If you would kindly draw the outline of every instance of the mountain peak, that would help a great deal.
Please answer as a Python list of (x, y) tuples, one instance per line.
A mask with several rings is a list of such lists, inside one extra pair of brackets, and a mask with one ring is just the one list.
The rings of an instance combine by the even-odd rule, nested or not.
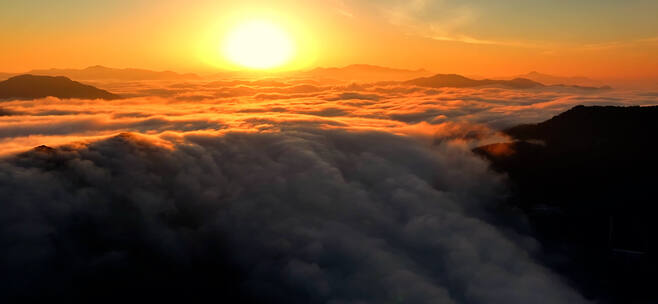
[(394, 68), (367, 64), (353, 64), (342, 67), (331, 67), (327, 68), (319, 67), (301, 74), (317, 77), (332, 79), (336, 79), (344, 81), (400, 81), (418, 77), (427, 76), (429, 73), (425, 70), (411, 70)]
[(94, 66), (90, 66), (86, 68), (85, 69), (85, 70), (102, 69), (107, 69), (109, 68), (101, 65), (92, 65)]
[(77, 82), (63, 76), (46, 76), (26, 74), (12, 77), (4, 81), (0, 82), (0, 99), (30, 99), (41, 98), (51, 96), (59, 98), (101, 99), (109, 100), (122, 98), (121, 97), (104, 90)]
[(524, 78), (516, 78), (512, 80), (493, 80), (489, 79), (477, 80), (469, 78), (456, 74), (436, 74), (436, 75), (428, 77), (413, 79), (405, 82), (406, 84), (410, 84), (420, 86), (437, 88), (444, 87), (453, 87), (462, 88), (488, 86), (501, 86), (520, 89), (539, 87), (543, 87), (543, 84)]
[(559, 76), (547, 74), (536, 71), (532, 71), (525, 74), (514, 76), (514, 78), (525, 78), (548, 85), (560, 85), (571, 86), (594, 87), (601, 87), (605, 85), (605, 84), (599, 81), (591, 79), (585, 77), (575, 76)]

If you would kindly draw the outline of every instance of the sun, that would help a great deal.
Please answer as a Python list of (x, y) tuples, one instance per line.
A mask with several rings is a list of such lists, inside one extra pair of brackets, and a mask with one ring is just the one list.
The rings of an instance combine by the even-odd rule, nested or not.
[(282, 66), (292, 59), (295, 51), (294, 44), (289, 34), (280, 27), (271, 22), (263, 20), (253, 20), (241, 24), (232, 29), (225, 38), (223, 45), (223, 52), (225, 57), (230, 61), (241, 66), (253, 69), (270, 69)]

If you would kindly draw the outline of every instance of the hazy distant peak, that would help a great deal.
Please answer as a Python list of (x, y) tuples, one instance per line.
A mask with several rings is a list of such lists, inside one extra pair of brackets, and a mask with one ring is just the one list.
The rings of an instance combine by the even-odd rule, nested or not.
[(347, 81), (400, 81), (416, 77), (428, 76), (430, 73), (424, 69), (412, 70), (394, 68), (365, 64), (354, 64), (342, 67), (319, 67), (306, 72), (301, 72), (302, 75), (320, 78), (326, 78)]
[(424, 69), (420, 69), (414, 70), (394, 68), (380, 66), (367, 64), (353, 64), (340, 68), (334, 68), (334, 69), (357, 70), (364, 70), (384, 72), (399, 72), (403, 73), (410, 72), (428, 72)]
[(493, 80), (489, 79), (477, 80), (454, 74), (437, 74), (433, 76), (414, 79), (404, 82), (406, 84), (435, 88), (446, 87), (454, 87), (461, 88), (487, 86), (502, 86), (514, 88), (526, 88), (545, 87), (542, 83), (523, 78), (516, 78), (512, 80)]
[(105, 80), (109, 79), (116, 80), (132, 81), (139, 80), (176, 80), (199, 79), (198, 75), (190, 73), (186, 74), (182, 74), (170, 71), (155, 71), (143, 69), (129, 68), (120, 69), (107, 67), (100, 65), (96, 65), (81, 69), (57, 69), (35, 70), (28, 72), (28, 74), (47, 75), (52, 76), (63, 75), (73, 79), (86, 80)]
[(581, 86), (600, 87), (606, 85), (599, 81), (591, 79), (586, 77), (576, 76), (559, 76), (541, 73), (536, 71), (532, 71), (525, 74), (513, 76), (513, 78), (526, 78), (535, 81), (540, 82), (546, 85), (562, 85)]
[(85, 70), (105, 70), (110, 69), (110, 68), (100, 65), (93, 65), (95, 66), (90, 66), (84, 69)]

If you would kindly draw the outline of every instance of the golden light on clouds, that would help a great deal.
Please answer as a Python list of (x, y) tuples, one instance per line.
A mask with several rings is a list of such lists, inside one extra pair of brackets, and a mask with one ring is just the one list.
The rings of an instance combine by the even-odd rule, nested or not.
[(279, 67), (285, 64), (291, 60), (295, 53), (295, 47), (292, 39), (289, 34), (278, 25), (266, 20), (252, 20), (241, 24), (231, 30), (224, 40), (222, 48), (223, 54), (231, 61), (245, 67), (255, 69), (267, 69)]

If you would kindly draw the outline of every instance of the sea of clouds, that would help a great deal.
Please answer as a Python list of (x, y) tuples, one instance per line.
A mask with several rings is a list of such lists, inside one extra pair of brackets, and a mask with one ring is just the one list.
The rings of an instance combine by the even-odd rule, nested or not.
[(500, 88), (426, 88), (394, 84), (356, 84), (324, 83), (312, 80), (263, 80), (259, 81), (94, 83), (128, 98), (114, 101), (44, 99), (0, 102), (0, 296), (6, 299), (120, 300), (129, 297), (166, 301), (211, 298), (219, 302), (264, 303), (573, 303), (587, 302), (567, 282), (539, 264), (534, 256), (542, 249), (526, 234), (503, 225), (495, 210), (507, 193), (505, 177), (489, 171), (487, 162), (469, 151), (475, 146), (506, 139), (497, 130), (520, 123), (543, 121), (577, 104), (658, 105), (658, 93), (623, 91), (581, 91), (573, 89), (512, 90)]
[(520, 123), (539, 122), (579, 104), (614, 105), (658, 105), (658, 92), (604, 90), (592, 91), (564, 88), (551, 88), (527, 90), (513, 90), (501, 88), (425, 88), (394, 83), (356, 84), (324, 83), (313, 80), (276, 80), (242, 81), (231, 80), (208, 82), (100, 82), (92, 84), (127, 98), (113, 101), (46, 98), (33, 100), (0, 101), (0, 156), (27, 150), (39, 145), (59, 145), (79, 140), (94, 140), (123, 132), (133, 132), (158, 136), (173, 132), (178, 133), (202, 132), (220, 134), (236, 131), (253, 132), (278, 131), (300, 127), (353, 130), (376, 130), (398, 134), (421, 134), (431, 137), (442, 137), (449, 133), (453, 135), (484, 135)]

